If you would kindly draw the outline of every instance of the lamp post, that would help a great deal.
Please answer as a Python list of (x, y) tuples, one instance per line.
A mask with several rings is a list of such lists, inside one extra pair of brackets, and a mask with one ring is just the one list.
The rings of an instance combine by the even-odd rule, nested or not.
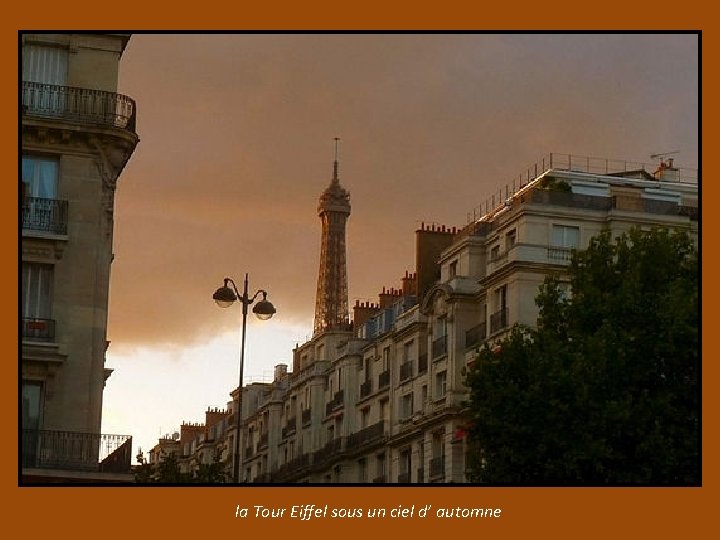
[[(236, 418), (236, 430), (233, 475), (234, 483), (240, 483), (240, 439), (242, 406), (241, 408), (243, 380), (244, 357), (248, 306), (254, 302), (258, 295), (262, 294), (262, 299), (253, 307), (253, 311), (259, 319), (264, 320), (270, 319), (277, 311), (267, 299), (267, 291), (260, 289), (250, 298), (248, 294), (248, 276), (246, 272), (244, 280), (243, 293), (240, 294), (233, 280), (229, 278), (224, 278), (224, 285), (213, 294), (213, 298), (220, 308), (226, 308), (230, 306), (238, 299), (242, 304), (242, 326), (239, 370), (238, 405), (235, 412)], [(232, 284), (232, 289), (228, 287), (228, 283)]]

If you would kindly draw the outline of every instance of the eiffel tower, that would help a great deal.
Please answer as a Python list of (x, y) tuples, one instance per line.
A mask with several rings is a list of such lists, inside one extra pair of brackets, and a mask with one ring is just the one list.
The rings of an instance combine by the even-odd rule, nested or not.
[(335, 138), (335, 157), (332, 178), (330, 184), (321, 195), (319, 199), (318, 212), (322, 225), (321, 250), (314, 323), (314, 336), (318, 335), (328, 330), (347, 330), (349, 326), (349, 319), (345, 237), (346, 221), (350, 214), (350, 193), (340, 185), (338, 174), (338, 138)]

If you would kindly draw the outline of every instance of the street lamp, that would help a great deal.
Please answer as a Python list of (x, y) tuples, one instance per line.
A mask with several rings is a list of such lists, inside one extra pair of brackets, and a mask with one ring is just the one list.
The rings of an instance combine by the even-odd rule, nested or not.
[[(252, 297), (248, 297), (248, 274), (245, 274), (243, 293), (239, 293), (234, 281), (229, 278), (224, 278), (224, 285), (213, 294), (213, 298), (220, 308), (228, 308), (238, 299), (242, 304), (242, 327), (239, 370), (238, 403), (236, 411), (236, 431), (234, 461), (234, 483), (240, 483), (240, 441), (241, 419), (241, 408), (245, 343), (248, 306), (254, 302), (258, 295), (262, 294), (262, 299), (256, 303), (252, 310), (260, 320), (270, 319), (277, 311), (267, 299), (267, 291), (260, 289)], [(232, 290), (227, 284), (232, 283)]]

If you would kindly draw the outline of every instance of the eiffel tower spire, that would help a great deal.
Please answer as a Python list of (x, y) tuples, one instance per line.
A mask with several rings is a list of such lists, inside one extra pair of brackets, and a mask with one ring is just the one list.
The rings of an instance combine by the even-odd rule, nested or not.
[(350, 214), (350, 193), (340, 185), (339, 177), (338, 146), (339, 139), (335, 137), (335, 157), (333, 167), (333, 174), (330, 184), (319, 197), (318, 213), (322, 223), (320, 264), (317, 288), (314, 327), (314, 336), (330, 329), (346, 329), (349, 322), (345, 235), (346, 221)]

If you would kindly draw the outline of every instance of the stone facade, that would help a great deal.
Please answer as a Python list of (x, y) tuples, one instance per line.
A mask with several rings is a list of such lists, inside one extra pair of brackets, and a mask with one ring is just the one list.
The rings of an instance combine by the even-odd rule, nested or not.
[[(22, 175), (20, 179), (22, 228), (22, 406), (24, 431), (41, 433), (56, 432), (100, 435), (103, 388), (112, 370), (105, 366), (109, 279), (112, 260), (113, 206), (117, 180), (138, 142), (135, 126), (135, 105), (131, 99), (116, 93), (119, 61), (130, 34), (26, 34), (22, 35)], [(42, 466), (42, 461), (59, 450), (45, 442), (47, 434), (27, 440), (26, 464)]]

